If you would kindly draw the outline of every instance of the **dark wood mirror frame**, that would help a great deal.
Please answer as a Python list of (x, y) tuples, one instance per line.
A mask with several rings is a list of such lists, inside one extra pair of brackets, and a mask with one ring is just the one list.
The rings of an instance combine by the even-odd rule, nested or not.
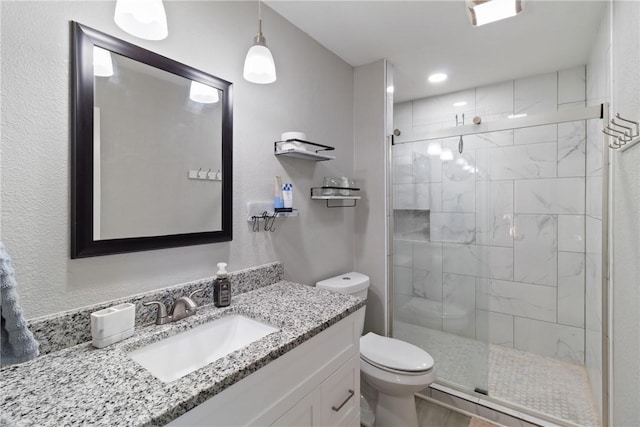
[[(71, 258), (79, 258), (121, 253), (151, 250), (174, 247), (228, 241), (232, 241), (232, 135), (233, 131), (232, 114), (232, 83), (226, 81), (137, 46), (82, 25), (76, 22), (71, 22), (73, 38), (72, 83), (72, 105), (71, 188)], [(222, 210), (221, 230), (217, 231), (189, 233), (157, 236), (94, 240), (93, 229), (93, 164), (94, 94), (93, 49), (94, 45), (156, 68), (217, 88), (221, 91), (222, 125)]]

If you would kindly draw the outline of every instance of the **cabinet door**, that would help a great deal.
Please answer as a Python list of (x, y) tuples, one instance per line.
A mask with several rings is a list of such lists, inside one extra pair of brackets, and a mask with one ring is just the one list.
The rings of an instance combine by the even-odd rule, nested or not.
[(322, 383), (320, 388), (321, 396), (319, 413), (320, 417), (320, 424), (324, 426), (341, 427), (359, 427), (360, 423), (360, 358), (358, 353)]
[(316, 389), (310, 393), (274, 422), (271, 426), (276, 427), (313, 427), (319, 425), (318, 416), (318, 402), (320, 398), (320, 390)]

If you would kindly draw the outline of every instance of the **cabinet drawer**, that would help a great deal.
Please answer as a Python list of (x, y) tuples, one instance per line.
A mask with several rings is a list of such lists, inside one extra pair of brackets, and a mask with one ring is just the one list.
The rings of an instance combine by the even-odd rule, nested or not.
[(322, 383), (321, 388), (321, 406), (319, 410), (320, 423), (324, 426), (345, 427), (359, 427), (360, 415), (360, 358), (358, 353), (345, 364), (341, 367)]
[(319, 390), (316, 389), (291, 408), (273, 424), (271, 424), (271, 427), (289, 427), (293, 426), (298, 427), (313, 427), (318, 425), (318, 413)]

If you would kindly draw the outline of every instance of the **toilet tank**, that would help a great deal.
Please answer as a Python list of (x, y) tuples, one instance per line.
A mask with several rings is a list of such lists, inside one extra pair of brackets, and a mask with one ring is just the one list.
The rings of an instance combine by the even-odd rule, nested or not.
[[(358, 296), (366, 299), (370, 281), (369, 277), (361, 273), (355, 272), (352, 272), (340, 275), (317, 282), (316, 286), (319, 288), (329, 290), (340, 293)], [(360, 322), (360, 334), (362, 334), (364, 325), (364, 313), (363, 311)]]

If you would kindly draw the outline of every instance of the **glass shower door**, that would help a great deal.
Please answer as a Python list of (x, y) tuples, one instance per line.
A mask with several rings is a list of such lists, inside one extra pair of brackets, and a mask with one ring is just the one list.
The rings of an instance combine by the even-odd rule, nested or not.
[(475, 220), (486, 217), (477, 213), (477, 209), (487, 210), (486, 201), (476, 195), (477, 188), (482, 186), (482, 176), (477, 172), (476, 151), (470, 147), (459, 153), (457, 138), (449, 138), (444, 140), (420, 141), (394, 145), (392, 189), (393, 195), (393, 336), (421, 347), (433, 356), (439, 383), (448, 383), (467, 390), (484, 392), (488, 391), (488, 311), (476, 309), (488, 307), (486, 294), (477, 294), (476, 288), (483, 286), (482, 279), (488, 277), (490, 251), (478, 245), (479, 233)]

